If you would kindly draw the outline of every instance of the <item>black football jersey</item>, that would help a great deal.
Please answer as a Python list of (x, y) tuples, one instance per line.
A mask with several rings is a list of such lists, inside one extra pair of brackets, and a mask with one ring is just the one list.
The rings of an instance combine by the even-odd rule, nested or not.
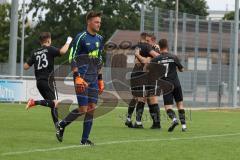
[(143, 42), (139, 42), (137, 46), (137, 49), (138, 47), (140, 51), (140, 55), (143, 57), (152, 57), (150, 54), (150, 53), (153, 49), (153, 48), (150, 44)]
[(172, 54), (167, 53), (163, 53), (158, 56), (152, 59), (151, 62), (161, 64), (164, 66), (165, 66), (165, 73), (163, 78), (161, 79), (166, 80), (172, 82), (175, 86), (179, 86), (180, 84), (177, 72), (177, 67), (179, 70), (183, 69), (183, 67), (178, 58), (178, 57)]
[[(141, 56), (146, 58), (148, 57), (152, 57), (150, 54), (150, 53), (153, 49), (152, 46), (147, 43), (143, 42), (139, 42), (136, 47), (137, 48), (140, 50), (140, 54)], [(143, 64), (137, 63), (139, 64), (135, 64), (133, 70), (134, 72), (139, 71), (143, 71), (144, 64)]]
[(54, 66), (54, 58), (58, 56), (60, 56), (60, 50), (52, 46), (43, 46), (33, 51), (32, 51), (31, 55), (28, 59), (26, 63), (30, 66), (34, 65), (34, 68), (36, 80), (48, 80), (49, 78), (53, 78)]

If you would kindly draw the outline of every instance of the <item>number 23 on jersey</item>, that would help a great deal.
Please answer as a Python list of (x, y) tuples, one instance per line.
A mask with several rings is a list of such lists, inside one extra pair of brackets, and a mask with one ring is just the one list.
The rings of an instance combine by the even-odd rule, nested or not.
[(36, 60), (38, 63), (37, 62), (38, 66), (37, 64), (37, 70), (40, 70), (44, 68), (47, 68), (48, 64), (48, 62), (46, 54), (44, 53), (45, 54), (38, 55), (36, 56)]

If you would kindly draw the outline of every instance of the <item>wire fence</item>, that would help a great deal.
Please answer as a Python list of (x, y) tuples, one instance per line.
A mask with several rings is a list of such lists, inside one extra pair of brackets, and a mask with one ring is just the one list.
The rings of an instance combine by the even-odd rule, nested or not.
[[(236, 73), (233, 73), (233, 62), (234, 40), (233, 42), (234, 34), (234, 21), (214, 20), (209, 18), (183, 13), (178, 14), (177, 54), (181, 60), (182, 63), (188, 71), (179, 74), (184, 93), (185, 102), (193, 106), (214, 106), (218, 107), (225, 106), (232, 106), (233, 102), (233, 74), (240, 74)], [(175, 11), (163, 10), (156, 7), (154, 11), (150, 11), (143, 8), (141, 16), (141, 31), (152, 32), (154, 33), (158, 40), (164, 38), (168, 40), (169, 44), (169, 49), (173, 54), (174, 48), (174, 37), (175, 15)], [(238, 104), (239, 106), (239, 101), (237, 99)]]

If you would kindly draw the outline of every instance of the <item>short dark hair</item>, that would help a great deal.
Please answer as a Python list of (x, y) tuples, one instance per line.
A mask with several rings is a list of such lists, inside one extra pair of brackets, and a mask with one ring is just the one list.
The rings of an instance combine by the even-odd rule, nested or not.
[(161, 49), (165, 49), (168, 48), (168, 43), (167, 39), (161, 39), (159, 42), (159, 46)]
[(86, 21), (87, 21), (95, 17), (101, 17), (102, 16), (102, 12), (90, 11), (89, 11), (86, 16)]
[(47, 39), (51, 38), (51, 33), (49, 32), (44, 32), (40, 33), (39, 39), (40, 43), (42, 43), (46, 42)]
[(149, 34), (145, 32), (142, 32), (140, 35), (140, 39), (142, 40), (146, 40), (146, 36), (147, 38)]

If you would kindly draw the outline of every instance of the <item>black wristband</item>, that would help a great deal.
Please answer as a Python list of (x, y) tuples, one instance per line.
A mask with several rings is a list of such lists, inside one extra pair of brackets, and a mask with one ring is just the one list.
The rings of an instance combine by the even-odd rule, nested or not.
[(98, 80), (102, 80), (102, 74), (98, 74)]

